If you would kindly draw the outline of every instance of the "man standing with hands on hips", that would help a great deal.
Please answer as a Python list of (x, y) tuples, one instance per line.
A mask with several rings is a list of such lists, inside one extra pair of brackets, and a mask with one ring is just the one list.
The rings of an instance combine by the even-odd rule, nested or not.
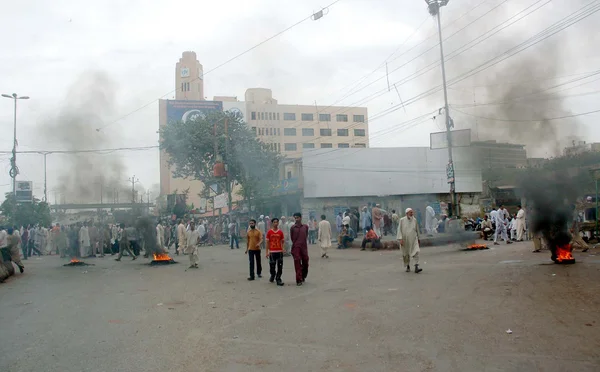
[(308, 232), (308, 226), (302, 223), (302, 214), (297, 212), (293, 215), (295, 222), (295, 224), (291, 226), (290, 231), (292, 246), (292, 251), (291, 251), (294, 261), (296, 276), (297, 287), (303, 285), (308, 273), (308, 265), (309, 261), (307, 244)]
[(410, 208), (406, 208), (406, 216), (400, 219), (397, 235), (402, 251), (404, 264), (406, 267), (406, 272), (410, 272), (410, 262), (412, 257), (415, 267), (415, 273), (419, 273), (423, 270), (419, 266), (419, 258), (420, 244), (418, 223), (414, 215), (414, 211)]

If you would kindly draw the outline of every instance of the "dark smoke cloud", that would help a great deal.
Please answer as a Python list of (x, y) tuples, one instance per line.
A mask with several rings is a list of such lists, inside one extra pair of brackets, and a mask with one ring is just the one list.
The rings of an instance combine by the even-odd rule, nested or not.
[[(43, 123), (41, 129), (47, 142), (62, 150), (80, 150), (110, 148), (114, 146), (117, 133), (110, 131), (96, 131), (96, 128), (101, 127), (116, 111), (117, 86), (104, 72), (88, 72), (80, 77), (70, 88), (64, 100), (64, 105), (56, 116)], [(131, 187), (127, 183), (124, 163), (118, 154), (106, 154), (80, 153), (75, 155), (65, 155), (60, 157), (62, 173), (58, 175), (58, 191), (62, 196), (61, 201), (81, 203), (99, 202), (101, 191), (105, 202), (112, 202), (118, 192), (119, 202), (131, 201)], [(139, 184), (135, 188), (140, 191)]]
[(158, 246), (156, 236), (156, 224), (153, 218), (147, 217), (139, 217), (136, 223), (136, 227), (141, 234), (143, 238), (145, 246), (146, 254), (147, 252), (151, 258), (153, 254), (167, 253), (163, 248)]

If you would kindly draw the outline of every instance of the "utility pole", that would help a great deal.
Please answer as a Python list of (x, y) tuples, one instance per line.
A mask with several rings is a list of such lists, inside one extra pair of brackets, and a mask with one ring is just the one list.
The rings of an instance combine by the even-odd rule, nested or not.
[(231, 188), (229, 170), (229, 148), (228, 125), (228, 118), (226, 117), (224, 121), (225, 141), (225, 160), (226, 184), (226, 188), (228, 195), (228, 209), (231, 216), (232, 213), (232, 201)]
[(44, 154), (43, 152), (44, 160), (44, 202), (48, 203), (47, 192), (47, 157), (48, 153), (46, 151)]
[(440, 11), (442, 7), (448, 4), (449, 0), (425, 0), (428, 5), (430, 15), (437, 17), (437, 21), (439, 38), (442, 76), (443, 83), (444, 103), (446, 118), (446, 129), (448, 148), (448, 155), (447, 176), (450, 187), (450, 195), (452, 207), (452, 212), (450, 217), (458, 215), (458, 205), (456, 204), (455, 181), (455, 172), (452, 153), (452, 134), (453, 122), (450, 115), (448, 100), (445, 66), (443, 46), (443, 42)]
[(7, 94), (2, 94), (2, 97), (9, 98), (14, 100), (14, 118), (13, 145), (11, 162), (11, 166), (9, 174), (12, 179), (12, 183), (13, 195), (16, 200), (16, 177), (19, 173), (18, 168), (16, 164), (16, 158), (17, 136), (16, 127), (17, 119), (17, 100), (21, 99), (25, 100), (30, 98), (27, 96), (18, 96), (15, 92), (11, 95)]
[(139, 179), (136, 178), (134, 174), (133, 177), (129, 178), (129, 182), (131, 182), (132, 186), (132, 203), (134, 204), (136, 203), (135, 192), (135, 184), (139, 182)]

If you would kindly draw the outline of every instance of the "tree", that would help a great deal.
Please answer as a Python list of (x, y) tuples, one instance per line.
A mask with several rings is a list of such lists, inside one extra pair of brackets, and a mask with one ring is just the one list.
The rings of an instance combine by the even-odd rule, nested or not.
[(6, 198), (0, 206), (0, 211), (6, 219), (6, 225), (25, 226), (29, 224), (33, 225), (37, 224), (46, 226), (50, 225), (52, 220), (49, 207), (46, 202), (42, 202), (38, 199), (34, 198), (32, 202), (20, 203), (22, 202), (16, 202), (15, 196), (11, 193), (7, 193)]
[[(257, 139), (255, 133), (249, 129), (246, 123), (236, 114), (214, 111), (193, 120), (171, 123), (161, 129), (161, 147), (170, 157), (169, 162), (174, 168), (174, 177), (186, 177), (202, 181), (205, 185), (210, 184), (217, 184), (222, 189), (226, 189), (226, 178), (214, 176), (213, 169), (217, 161), (223, 160), (227, 167), (230, 183), (230, 190), (236, 180), (241, 186), (241, 195), (247, 200), (259, 200), (271, 195), (279, 179), (279, 167), (281, 156)], [(209, 188), (205, 186), (202, 197), (209, 197)], [(227, 133), (225, 133), (225, 123), (227, 119)]]

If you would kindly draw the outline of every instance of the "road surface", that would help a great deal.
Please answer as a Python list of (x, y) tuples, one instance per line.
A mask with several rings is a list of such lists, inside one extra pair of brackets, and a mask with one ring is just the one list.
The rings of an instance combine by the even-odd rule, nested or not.
[(372, 252), (355, 250), (332, 250), (329, 259), (321, 259), (317, 247), (310, 246), (310, 272), (305, 286), (295, 287), (292, 258), (284, 259), (284, 288), (269, 283), (266, 260), (264, 278), (248, 283), (247, 258), (243, 251), (221, 246), (200, 248), (200, 270), (187, 270), (187, 256), (174, 257), (180, 264), (163, 267), (149, 267), (144, 260), (115, 262), (111, 257), (86, 260), (96, 265), (85, 268), (63, 267), (64, 262), (55, 256), (27, 260), (25, 275), (17, 274), (0, 287), (0, 372), (74, 371), (354, 371), (359, 372), (400, 371), (600, 371), (600, 253), (576, 253), (577, 265), (567, 266), (551, 265), (548, 253), (533, 254), (529, 242), (465, 253), (454, 246), (424, 248), (421, 252), (423, 274), (404, 273), (400, 251)]

